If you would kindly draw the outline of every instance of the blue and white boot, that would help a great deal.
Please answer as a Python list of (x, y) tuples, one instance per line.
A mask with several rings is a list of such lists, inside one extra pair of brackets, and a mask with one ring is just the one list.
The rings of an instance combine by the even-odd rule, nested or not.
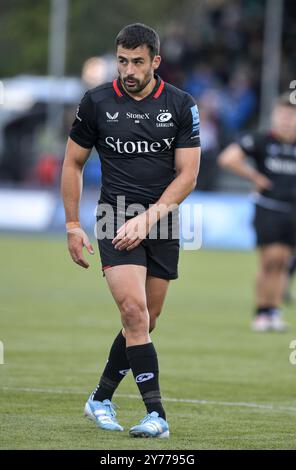
[(139, 425), (132, 427), (129, 432), (130, 436), (135, 437), (143, 437), (147, 438), (151, 437), (158, 438), (169, 438), (169, 427), (167, 421), (160, 417), (157, 412), (154, 411), (149, 414), (141, 421)]
[(90, 397), (85, 405), (84, 412), (85, 417), (95, 422), (99, 428), (106, 430), (115, 431), (124, 431), (123, 427), (120, 425), (116, 419), (116, 413), (114, 408), (114, 404), (110, 400), (106, 399), (102, 402), (94, 400)]

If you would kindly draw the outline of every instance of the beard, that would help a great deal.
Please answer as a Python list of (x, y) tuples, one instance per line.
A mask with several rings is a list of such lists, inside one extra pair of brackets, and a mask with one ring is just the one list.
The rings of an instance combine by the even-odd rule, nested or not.
[(135, 94), (140, 92), (148, 85), (151, 80), (154, 74), (150, 72), (145, 75), (145, 76), (143, 80), (141, 81), (131, 76), (125, 77), (123, 80), (124, 88), (130, 93), (135, 93)]

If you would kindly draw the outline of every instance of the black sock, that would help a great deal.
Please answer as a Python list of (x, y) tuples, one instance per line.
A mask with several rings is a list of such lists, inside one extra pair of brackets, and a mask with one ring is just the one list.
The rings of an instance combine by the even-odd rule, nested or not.
[(274, 306), (266, 306), (264, 307), (258, 307), (256, 310), (256, 316), (265, 315), (269, 316), (273, 316), (276, 312), (279, 312), (279, 308)]
[(126, 340), (123, 335), (121, 331), (115, 339), (111, 348), (106, 366), (96, 389), (93, 394), (92, 398), (93, 400), (102, 401), (106, 399), (111, 400), (115, 390), (121, 381), (128, 372), (130, 368), (129, 362), (127, 358), (126, 351)]
[(270, 307), (268, 306), (260, 306), (262, 307), (257, 307), (255, 313), (256, 316), (263, 315), (263, 314), (266, 315), (268, 314), (268, 311)]
[(278, 307), (272, 306), (268, 308), (266, 314), (271, 317), (275, 315), (281, 314), (280, 313), (280, 309)]
[(148, 413), (154, 411), (158, 412), (160, 417), (167, 419), (162, 405), (158, 378), (159, 372), (157, 354), (155, 349), (152, 343), (147, 343), (147, 344), (132, 346), (126, 348), (127, 355), (133, 374), (146, 407)]

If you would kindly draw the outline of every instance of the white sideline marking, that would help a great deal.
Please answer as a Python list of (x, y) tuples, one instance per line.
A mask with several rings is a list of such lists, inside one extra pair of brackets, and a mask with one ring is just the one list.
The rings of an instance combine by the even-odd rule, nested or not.
[[(249, 402), (226, 402), (222, 401), (204, 400), (179, 398), (173, 398), (163, 397), (163, 401), (169, 402), (182, 403), (194, 404), (201, 405), (212, 405), (230, 407), (243, 407), (261, 409), (273, 411), (285, 411), (296, 412), (296, 407), (283, 406), (279, 405), (280, 406), (269, 404), (260, 404)], [(36, 393), (59, 394), (69, 394), (88, 395), (83, 391), (72, 389), (61, 389), (39, 388), (30, 388), (8, 387), (1, 387), (3, 392), (9, 391), (24, 392)], [(122, 398), (141, 399), (140, 395), (130, 394), (115, 394), (116, 397)]]

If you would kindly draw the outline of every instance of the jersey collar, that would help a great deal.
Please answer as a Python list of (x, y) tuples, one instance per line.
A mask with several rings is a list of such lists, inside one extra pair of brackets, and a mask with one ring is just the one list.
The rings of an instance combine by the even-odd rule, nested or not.
[(122, 85), (119, 77), (113, 81), (113, 88), (115, 92), (118, 97), (122, 97), (124, 96), (128, 98), (129, 99), (140, 102), (149, 98), (158, 99), (162, 92), (164, 88), (164, 82), (156, 73), (154, 76), (156, 79), (156, 83), (154, 88), (151, 93), (141, 100), (134, 100), (131, 96), (127, 94)]

